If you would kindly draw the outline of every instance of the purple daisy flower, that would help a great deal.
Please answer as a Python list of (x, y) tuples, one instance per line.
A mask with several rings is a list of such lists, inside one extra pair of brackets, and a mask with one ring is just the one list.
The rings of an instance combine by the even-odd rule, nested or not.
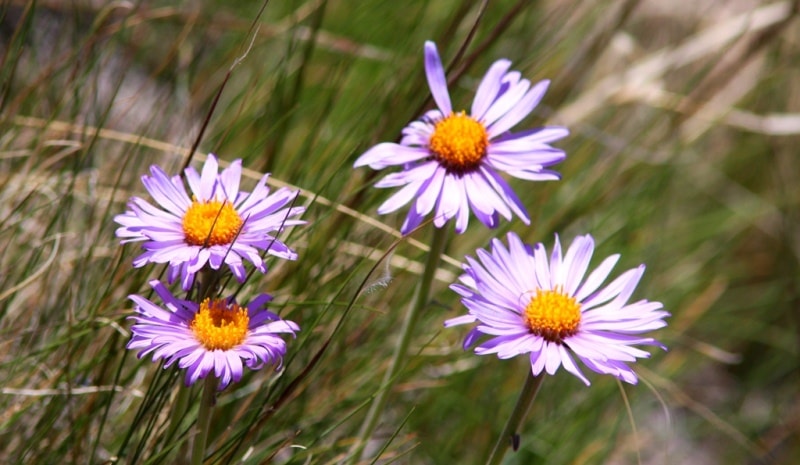
[(469, 332), (464, 342), (464, 348), (474, 345), (481, 336), (490, 336), (474, 349), (477, 355), (497, 354), (498, 358), (504, 359), (529, 353), (532, 375), (538, 375), (544, 370), (552, 376), (561, 365), (588, 385), (590, 384), (573, 359), (573, 354), (592, 371), (613, 376), (631, 384), (638, 383), (637, 375), (626, 363), (649, 357), (649, 353), (633, 346), (638, 345), (654, 345), (666, 349), (654, 339), (638, 335), (666, 326), (664, 318), (669, 316), (660, 303), (643, 300), (627, 303), (644, 272), (644, 264), (625, 272), (604, 288), (600, 288), (619, 258), (617, 254), (605, 259), (589, 276), (585, 277), (594, 248), (594, 241), (590, 235), (578, 236), (563, 257), (558, 235), (549, 263), (544, 245), (539, 243), (532, 248), (522, 242), (516, 234), (508, 233), (508, 248), (498, 239), (493, 239), (491, 252), (481, 249), (477, 250), (478, 260), (466, 256), (465, 272), (451, 288), (461, 296), (469, 314), (445, 321), (445, 327), (478, 322), (478, 326)]
[(566, 153), (548, 144), (566, 136), (569, 130), (562, 127), (546, 127), (514, 133), (507, 131), (530, 114), (543, 97), (550, 81), (541, 81), (534, 86), (517, 71), (509, 71), (511, 61), (504, 59), (498, 60), (489, 69), (479, 85), (469, 114), (453, 111), (442, 64), (434, 43), (429, 41), (425, 43), (425, 70), (431, 92), (438, 108), (427, 112), (420, 120), (411, 123), (403, 130), (400, 144), (382, 142), (361, 155), (353, 167), (368, 165), (377, 170), (396, 165), (403, 165), (403, 171), (387, 175), (375, 185), (380, 188), (404, 186), (377, 209), (379, 214), (390, 213), (412, 201), (411, 207), (401, 230), (405, 234), (417, 227), (428, 213), (435, 210), (434, 225), (440, 228), (451, 218), (456, 218), (455, 230), (460, 234), (467, 228), (470, 208), (482, 223), (491, 228), (497, 227), (500, 214), (509, 221), (514, 213), (528, 225), (530, 220), (521, 201), (498, 172), (504, 172), (514, 177), (536, 181), (561, 179), (559, 174), (545, 168), (563, 160)]
[(161, 209), (138, 197), (132, 197), (128, 204), (129, 210), (113, 219), (122, 226), (115, 231), (122, 243), (142, 241), (145, 252), (134, 260), (133, 267), (141, 267), (148, 263), (168, 263), (168, 280), (171, 284), (180, 275), (183, 290), (191, 289), (195, 274), (207, 264), (216, 270), (226, 263), (240, 283), (247, 275), (241, 259), (249, 260), (260, 272), (267, 272), (259, 251), (264, 250), (271, 255), (290, 260), (296, 259), (297, 254), (269, 233), (281, 231), (284, 226), (304, 224), (304, 221), (288, 219), (304, 213), (304, 207), (283, 208), (297, 196), (297, 192), (283, 187), (271, 194), (266, 186), (267, 175), (263, 176), (250, 195), (239, 190), (242, 165), (241, 160), (236, 160), (219, 174), (217, 157), (209, 155), (200, 174), (191, 166), (184, 172), (192, 194), (190, 198), (179, 176), (170, 177), (158, 166), (151, 166), (151, 176), (142, 176), (142, 182)]
[(275, 314), (262, 308), (272, 299), (268, 294), (261, 294), (243, 308), (230, 299), (205, 300), (199, 304), (174, 297), (160, 281), (154, 280), (149, 283), (165, 304), (165, 309), (138, 295), (128, 296), (136, 305), (137, 315), (129, 318), (136, 322), (132, 327), (132, 336), (127, 349), (140, 349), (139, 359), (153, 352), (152, 361), (163, 359), (165, 368), (177, 362), (179, 368), (187, 370), (184, 383), (188, 386), (212, 373), (220, 380), (219, 389), (223, 389), (231, 382), (239, 382), (243, 373), (243, 366), (256, 370), (267, 364), (275, 364), (279, 369), (286, 351), (286, 343), (277, 335), (281, 333), (295, 334), (300, 328), (293, 322), (281, 319)]

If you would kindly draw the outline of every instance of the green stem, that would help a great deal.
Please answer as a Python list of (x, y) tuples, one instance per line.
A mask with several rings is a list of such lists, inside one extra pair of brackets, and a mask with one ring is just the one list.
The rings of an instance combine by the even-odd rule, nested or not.
[(178, 388), (178, 392), (173, 406), (169, 425), (167, 431), (166, 438), (171, 441), (185, 417), (186, 413), (189, 408), (190, 395), (191, 389), (181, 384)]
[(517, 444), (516, 439), (520, 425), (528, 413), (541, 385), (544, 375), (533, 376), (528, 367), (528, 376), (513, 411), (496, 443), (486, 464), (489, 465), (499, 465), (510, 445), (516, 452)]
[(191, 465), (202, 465), (205, 456), (210, 424), (212, 410), (215, 404), (217, 386), (218, 380), (213, 373), (209, 373), (205, 379), (200, 406), (199, 407), (198, 418), (195, 427), (195, 433), (192, 451)]
[(198, 303), (202, 302), (205, 298), (213, 299), (213, 294), (214, 296), (216, 286), (221, 276), (221, 272), (212, 269), (207, 265), (201, 269), (197, 276), (199, 277)]
[(349, 455), (351, 465), (358, 462), (366, 444), (373, 432), (384, 409), (388, 394), (392, 389), (407, 354), (409, 345), (413, 335), (420, 312), (427, 305), (434, 276), (446, 243), (447, 228), (434, 228), (433, 237), (424, 270), (406, 314), (398, 341), (388, 369), (385, 373), (383, 380), (371, 404), (368, 412), (361, 426), (357, 440)]

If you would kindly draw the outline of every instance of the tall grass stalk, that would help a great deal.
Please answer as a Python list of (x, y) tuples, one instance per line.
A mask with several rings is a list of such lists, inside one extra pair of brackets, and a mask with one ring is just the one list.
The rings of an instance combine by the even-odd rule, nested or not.
[(410, 343), (415, 334), (415, 330), (420, 314), (428, 303), (432, 284), (441, 256), (445, 249), (448, 229), (445, 227), (437, 228), (430, 225), (433, 230), (431, 243), (422, 274), (418, 282), (410, 304), (406, 312), (388, 369), (364, 419), (355, 444), (350, 453), (350, 465), (358, 462), (365, 447), (376, 427), (384, 410), (388, 397), (394, 386), (406, 360)]

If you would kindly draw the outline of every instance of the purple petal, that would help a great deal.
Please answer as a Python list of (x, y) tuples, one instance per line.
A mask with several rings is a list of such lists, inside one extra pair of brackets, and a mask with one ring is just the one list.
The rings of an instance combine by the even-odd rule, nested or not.
[(563, 138), (570, 134), (567, 128), (556, 126), (546, 126), (513, 133), (506, 133), (495, 138), (492, 142), (497, 143), (513, 140), (524, 142), (531, 145), (540, 146), (545, 146), (550, 143)]
[(578, 302), (582, 302), (586, 297), (595, 292), (608, 276), (616, 264), (620, 257), (619, 253), (606, 258), (588, 277), (574, 296)]
[(219, 174), (220, 186), (223, 192), (224, 198), (232, 202), (234, 202), (239, 194), (239, 190), (242, 167), (242, 159), (237, 159), (230, 164), (228, 168), (225, 169)]
[(415, 212), (415, 208), (413, 206), (409, 210), (409, 212), (406, 217), (402, 226), (401, 227), (401, 234), (405, 235), (409, 233), (418, 227), (422, 222), (424, 218), (424, 215), (420, 215)]
[(529, 91), (506, 113), (499, 119), (488, 127), (489, 138), (492, 138), (505, 132), (525, 118), (540, 102), (546, 92), (550, 82), (549, 80), (543, 80), (538, 83)]
[(558, 234), (555, 234), (555, 241), (550, 260), (550, 271), (551, 281), (553, 286), (563, 285), (565, 283), (558, 278), (561, 276), (560, 271), (563, 262), (562, 255), (561, 246)]
[(414, 181), (419, 181), (426, 180), (432, 177), (435, 171), (441, 167), (437, 162), (432, 160), (430, 161), (421, 163), (400, 172), (392, 173), (387, 175), (375, 184), (376, 188), (398, 187)]
[[(411, 201), (416, 198), (419, 191), (425, 183), (425, 181), (416, 181), (408, 184), (394, 194), (376, 209), (379, 215), (387, 214), (397, 210)], [(415, 211), (415, 207), (412, 207), (411, 211)]]
[(447, 174), (444, 178), (441, 192), (439, 196), (435, 212), (434, 224), (437, 228), (441, 228), (451, 218), (458, 214), (460, 204), (464, 199), (460, 198), (461, 193), (458, 185), (458, 181), (453, 174)]
[(493, 170), (485, 166), (480, 166), (480, 172), (484, 178), (500, 196), (503, 200), (510, 208), (526, 225), (530, 224), (530, 220), (525, 210), (524, 205), (505, 180), (501, 177)]
[(581, 371), (563, 345), (558, 346), (561, 357), (561, 360), (564, 367), (568, 372), (574, 375), (584, 382), (587, 387), (591, 384), (590, 382)]
[[(494, 132), (492, 128), (496, 121), (501, 118), (515, 107), (524, 96), (530, 85), (529, 80), (522, 80), (517, 83), (510, 83), (506, 84), (507, 90), (495, 100), (487, 111), (484, 117), (484, 123), (487, 127), (487, 131), (490, 139), (498, 135), (502, 134), (502, 132)], [(519, 72), (513, 72), (506, 75), (505, 81), (510, 76), (514, 77), (518, 80)]]
[(561, 355), (558, 344), (545, 341), (545, 348), (543, 351), (546, 358), (545, 365), (545, 369), (548, 374), (554, 375), (559, 366), (562, 364)]
[(421, 215), (427, 215), (433, 208), (436, 204), (441, 194), (442, 195), (446, 177), (449, 177), (445, 169), (441, 167), (437, 167), (433, 172), (429, 182), (421, 189), (414, 207), (416, 212)]
[(452, 113), (452, 108), (443, 67), (435, 44), (430, 41), (426, 41), (424, 47), (424, 61), (427, 80), (433, 97), (438, 107), (444, 115), (448, 115)]
[(194, 168), (190, 166), (184, 170), (185, 177), (188, 184), (193, 197), (202, 200), (201, 194), (202, 190), (200, 176)]
[(200, 185), (199, 200), (206, 201), (212, 199), (217, 182), (218, 164), (217, 158), (213, 154), (209, 154), (203, 167), (200, 179)]
[[(638, 268), (626, 271), (601, 290), (585, 299), (583, 303), (584, 309), (589, 309), (600, 305), (618, 296), (623, 292), (627, 290), (630, 296), (644, 271), (643, 265)], [(633, 283), (632, 287), (629, 285)]]
[(538, 172), (526, 170), (509, 170), (505, 173), (514, 177), (521, 179), (533, 181), (556, 181), (561, 179), (561, 175), (557, 172), (550, 170), (543, 170)]
[(144, 186), (158, 204), (174, 215), (180, 217), (183, 215), (191, 202), (184, 190), (178, 189), (164, 172), (159, 167), (154, 165), (151, 168), (152, 177), (144, 176), (141, 179)]
[(478, 320), (472, 315), (465, 315), (446, 320), (444, 323), (444, 327), (448, 327), (471, 323), (473, 323)]
[(533, 348), (530, 354), (531, 367), (532, 373), (535, 376), (541, 374), (545, 367), (546, 362), (548, 357), (548, 348), (547, 344), (544, 339), (539, 338), (541, 345), (537, 348)]
[(545, 246), (541, 243), (537, 243), (534, 249), (535, 273), (539, 288), (549, 290), (553, 288), (553, 282), (548, 264), (548, 259), (547, 259)]
[(593, 238), (589, 235), (575, 237), (564, 258), (564, 265), (561, 270), (561, 275), (557, 280), (564, 283), (564, 287), (563, 291), (572, 297), (583, 279), (587, 269), (594, 250), (594, 243)]
[(426, 158), (430, 155), (426, 148), (410, 147), (392, 143), (380, 143), (370, 149), (359, 157), (354, 164), (354, 168), (368, 165), (373, 169), (377, 170), (396, 165), (401, 165)]
[(464, 189), (471, 208), (476, 217), (485, 225), (490, 228), (494, 228), (498, 226), (499, 222), (499, 216), (502, 214), (506, 219), (510, 220), (510, 210), (488, 185), (485, 189), (481, 189), (481, 183), (482, 179), (478, 178), (478, 182), (470, 175), (464, 175)]
[(476, 92), (471, 109), (471, 116), (478, 121), (482, 121), (484, 115), (496, 98), (501, 86), (501, 79), (511, 65), (510, 61), (506, 59), (499, 59), (492, 65), (484, 76)]

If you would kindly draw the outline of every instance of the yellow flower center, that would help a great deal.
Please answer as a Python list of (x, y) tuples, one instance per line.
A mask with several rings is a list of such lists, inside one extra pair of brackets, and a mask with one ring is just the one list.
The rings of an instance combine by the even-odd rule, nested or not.
[(228, 306), (224, 300), (211, 300), (206, 298), (201, 304), (191, 323), (190, 327), (198, 341), (208, 350), (228, 350), (244, 342), (248, 331), (249, 318), (247, 309), (234, 304)]
[(564, 339), (577, 333), (581, 318), (581, 306), (573, 297), (565, 294), (558, 287), (554, 290), (548, 290), (538, 289), (524, 310), (523, 317), (531, 332), (551, 342), (561, 343)]
[(485, 155), (489, 142), (488, 134), (483, 124), (462, 112), (450, 115), (436, 123), (434, 131), (429, 140), (429, 148), (439, 163), (449, 171), (461, 174), (468, 172), (476, 168)]
[(202, 246), (222, 245), (231, 243), (238, 233), (243, 223), (242, 219), (231, 203), (227, 201), (223, 202), (216, 200), (201, 202), (194, 200), (184, 215), (182, 225), (186, 242), (191, 245)]

